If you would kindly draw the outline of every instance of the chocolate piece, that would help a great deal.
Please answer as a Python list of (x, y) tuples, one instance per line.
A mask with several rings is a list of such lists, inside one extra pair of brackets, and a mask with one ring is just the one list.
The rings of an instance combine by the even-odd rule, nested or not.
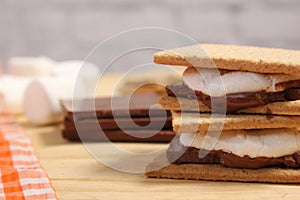
[(293, 153), (295, 154), (279, 157), (274, 158), (262, 157), (250, 158), (249, 156), (245, 156), (241, 157), (231, 153), (224, 152), (220, 150), (217, 151), (213, 150), (207, 153), (205, 157), (199, 159), (199, 152), (200, 150), (194, 147), (186, 147), (181, 144), (178, 135), (171, 143), (168, 149), (167, 154), (168, 159), (171, 163), (178, 164), (189, 164), (187, 163), (194, 164), (220, 164), (227, 167), (234, 168), (241, 168), (256, 169), (260, 168), (273, 166), (282, 167), (296, 168), (300, 168), (300, 152)]
[[(63, 137), (69, 140), (76, 141), (80, 140), (87, 141), (107, 141), (103, 134), (99, 134), (100, 129), (99, 124), (104, 132), (111, 141), (128, 142), (170, 142), (175, 134), (172, 130), (172, 119), (170, 113), (160, 108), (156, 104), (161, 96), (153, 93), (147, 93), (143, 94), (135, 94), (131, 96), (124, 96), (104, 98), (92, 99), (76, 100), (72, 107), (72, 100), (65, 100), (61, 102), (63, 108), (65, 112), (64, 128), (62, 131)], [(138, 135), (142, 137), (136, 137), (129, 135), (121, 130), (126, 130), (134, 135)], [(114, 113), (111, 108), (113, 100), (114, 104)], [(154, 132), (158, 132), (156, 135), (152, 136)], [(79, 138), (77, 131), (81, 133)]]
[[(150, 129), (166, 129), (171, 130), (172, 128), (172, 120), (171, 116), (170, 116), (166, 118), (162, 117), (157, 117), (147, 118), (143, 117), (137, 118), (105, 118), (93, 119), (89, 119), (69, 120), (69, 118), (66, 118), (64, 123), (65, 129), (72, 130), (78, 129), (81, 130), (97, 130), (100, 124), (102, 130), (106, 130), (135, 129), (143, 129), (141, 128)], [(75, 126), (75, 121), (76, 123), (76, 128)]]
[[(153, 131), (149, 130), (126, 130), (126, 131), (140, 136), (141, 137), (136, 137), (129, 135), (123, 131), (121, 130), (114, 130), (110, 131), (106, 130), (108, 131), (104, 131), (105, 134), (108, 139), (113, 142), (170, 142), (173, 138), (175, 136), (175, 132), (174, 132), (170, 130), (163, 130), (154, 135), (153, 136)], [(63, 137), (71, 141), (93, 142), (100, 142), (107, 141), (103, 134), (98, 133), (100, 132), (92, 131), (87, 131), (80, 135), (80, 138), (76, 131), (72, 131), (64, 130), (62, 132)]]
[[(92, 99), (76, 100), (73, 101), (73, 107), (72, 104), (72, 100), (65, 100), (61, 101), (62, 107), (66, 114), (67, 115), (74, 115), (78, 118), (93, 118), (98, 117), (98, 118), (127, 117), (133, 116), (136, 117), (149, 117), (149, 109), (151, 108), (150, 112), (151, 116), (166, 116), (166, 111), (160, 108), (156, 105), (161, 96), (157, 94), (153, 93), (145, 93), (143, 94), (135, 94), (131, 96), (122, 96)], [(167, 115), (171, 115), (168, 112)]]
[[(221, 110), (226, 97), (226, 113), (231, 113), (244, 108), (248, 108), (261, 106), (270, 103), (283, 101), (296, 100), (300, 99), (300, 88), (295, 88), (287, 89), (281, 92), (273, 92), (269, 93), (263, 92), (246, 92), (240, 93), (228, 94), (224, 97), (211, 97), (198, 91), (194, 91), (189, 88), (182, 82), (179, 83), (167, 85), (166, 90), (169, 96), (175, 96), (189, 98), (193, 99), (197, 99), (203, 102), (207, 106), (211, 108), (211, 99), (213, 98), (214, 106), (214, 110), (216, 111)], [(290, 85), (296, 85), (291, 83), (290, 83)]]
[(292, 88), (287, 90), (286, 90), (285, 94), (285, 98), (291, 101), (294, 100), (299, 100), (300, 98), (300, 88)]

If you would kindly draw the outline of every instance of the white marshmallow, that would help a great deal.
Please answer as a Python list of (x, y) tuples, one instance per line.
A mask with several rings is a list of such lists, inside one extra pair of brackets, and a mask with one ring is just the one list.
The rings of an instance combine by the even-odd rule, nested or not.
[(183, 75), (183, 80), (186, 85), (193, 90), (197, 91), (201, 91), (203, 93), (214, 97), (221, 96), (228, 94), (244, 92), (255, 92), (259, 91), (274, 92), (281, 91), (285, 89), (284, 87), (279, 87), (279, 83), (281, 83), (293, 80), (299, 80), (300, 77), (288, 75), (278, 74), (263, 74), (251, 72), (239, 71), (232, 71), (221, 75), (217, 69), (205, 69), (187, 68)]
[[(239, 130), (223, 131), (218, 139), (214, 137), (212, 133), (207, 133), (206, 138), (207, 136), (208, 141), (216, 141), (215, 145), (213, 146), (212, 150), (222, 150), (229, 153), (232, 153), (241, 157), (247, 155), (252, 158), (259, 157), (279, 157), (292, 154), (296, 152), (300, 151), (300, 135), (297, 130), (287, 129), (266, 129), (262, 130)], [(185, 146), (190, 146), (198, 148), (202, 148), (210, 150), (204, 147), (209, 144), (202, 144), (205, 138), (205, 134), (201, 133), (185, 133), (180, 135), (180, 142)]]
[(22, 106), (25, 90), (28, 85), (32, 80), (32, 78), (23, 77), (19, 77), (7, 75), (3, 75), (0, 79), (0, 93), (2, 93), (3, 97), (3, 111), (15, 114), (19, 114), (23, 112), (23, 108)]
[(56, 62), (46, 57), (12, 57), (8, 62), (8, 70), (7, 68), (8, 74), (18, 76), (39, 77), (50, 76), (52, 68)]
[[(73, 99), (73, 92), (76, 81), (74, 78), (66, 77), (47, 77), (49, 78), (37, 79), (31, 82), (28, 86), (24, 96), (24, 112), (29, 122), (33, 124), (40, 125), (49, 124), (59, 122), (63, 120), (62, 111), (59, 100), (64, 99)], [(78, 88), (76, 91), (76, 97), (81, 98), (86, 97), (86, 93), (83, 87), (82, 89), (82, 84), (78, 84)]]
[[(95, 90), (98, 79), (100, 76), (100, 68), (93, 64), (88, 62), (77, 60), (72, 60), (70, 61), (60, 62), (56, 64), (54, 68), (53, 69), (52, 74), (53, 76), (74, 78), (75, 79), (79, 78), (82, 80), (78, 80), (83, 84), (83, 86), (86, 91), (87, 97), (94, 97), (95, 95), (95, 91), (93, 90), (94, 88)], [(80, 72), (80, 77), (79, 75)]]

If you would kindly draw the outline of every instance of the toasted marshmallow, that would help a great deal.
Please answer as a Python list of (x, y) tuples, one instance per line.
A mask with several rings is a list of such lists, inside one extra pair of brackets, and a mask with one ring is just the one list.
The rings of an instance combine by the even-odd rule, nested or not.
[(207, 95), (214, 97), (224, 96), (227, 94), (247, 92), (257, 92), (261, 91), (268, 92), (276, 92), (283, 91), (286, 87), (285, 82), (291, 81), (300, 80), (300, 77), (296, 76), (280, 74), (263, 74), (251, 72), (241, 71), (230, 71), (222, 75), (217, 69), (211, 69), (187, 68), (183, 74), (183, 80), (186, 85), (192, 90), (201, 92)]
[[(300, 151), (300, 135), (297, 130), (291, 129), (266, 129), (262, 130), (239, 130), (223, 131), (218, 139), (214, 133), (207, 133), (206, 135), (202, 133), (185, 133), (180, 135), (180, 142), (185, 146), (191, 146), (199, 149), (214, 150), (221, 150), (225, 152), (232, 153), (236, 155), (241, 157), (248, 156), (252, 158), (259, 157), (279, 157), (293, 154)], [(209, 145), (213, 145), (212, 149), (208, 149)], [(204, 139), (209, 142), (203, 143)]]

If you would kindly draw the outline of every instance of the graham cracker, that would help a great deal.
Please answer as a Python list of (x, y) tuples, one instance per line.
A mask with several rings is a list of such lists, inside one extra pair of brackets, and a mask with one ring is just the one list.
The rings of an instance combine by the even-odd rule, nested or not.
[[(300, 169), (274, 168), (247, 169), (229, 168), (221, 165), (215, 164), (183, 164), (179, 165), (171, 164), (161, 169), (157, 169), (155, 161), (147, 166), (146, 170), (145, 175), (150, 178), (158, 178), (181, 179), (201, 180), (222, 181), (227, 181), (250, 182), (258, 182), (281, 183), (300, 183)], [(150, 170), (155, 169), (157, 170)]]
[[(263, 114), (286, 115), (300, 115), (300, 100), (295, 100), (297, 101), (276, 102), (267, 104), (262, 106), (251, 108), (242, 109), (237, 111), (237, 113), (258, 114)], [(211, 109), (205, 105), (202, 101), (199, 101), (195, 99), (181, 98), (182, 97), (163, 96), (159, 101), (160, 106), (165, 110), (184, 111), (208, 112), (211, 112)]]
[(158, 102), (161, 107), (165, 110), (184, 111), (190, 111), (207, 112), (211, 112), (211, 109), (205, 105), (202, 101), (199, 101), (195, 99), (191, 99), (178, 97), (168, 96), (163, 96)]
[(297, 101), (276, 102), (272, 103), (262, 106), (254, 108), (250, 108), (239, 110), (238, 113), (250, 113), (265, 114), (269, 114), (288, 115), (300, 115), (300, 100), (295, 100)]
[[(172, 120), (173, 130), (177, 133), (205, 132), (209, 129), (209, 131), (228, 130), (253, 129), (278, 128), (295, 128), (299, 127), (300, 123), (300, 116), (296, 116), (262, 115), (233, 114), (229, 114), (222, 116), (214, 114), (207, 114), (176, 112), (172, 111)], [(222, 123), (224, 123), (222, 127)]]
[(177, 65), (211, 68), (216, 67), (222, 69), (234, 70), (249, 71), (261, 73), (278, 73), (296, 75), (300, 75), (300, 51), (271, 48), (267, 48), (247, 46), (228, 45), (216, 44), (200, 44), (158, 52), (154, 54), (154, 62), (158, 64)]

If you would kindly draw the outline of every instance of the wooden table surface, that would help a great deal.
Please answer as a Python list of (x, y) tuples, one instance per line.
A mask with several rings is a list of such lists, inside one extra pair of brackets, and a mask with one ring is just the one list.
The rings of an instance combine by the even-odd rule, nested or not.
[[(61, 136), (59, 125), (36, 127), (23, 124), (26, 133), (31, 138), (40, 162), (48, 174), (59, 199), (293, 199), (295, 200), (300, 198), (300, 185), (265, 184), (249, 183), (219, 182), (158, 179), (151, 179), (147, 178), (142, 174), (133, 174), (116, 171), (105, 166), (92, 157), (81, 143), (74, 143), (66, 141)], [(119, 143), (120, 148), (129, 149), (135, 151), (156, 149), (164, 144), (151, 144)], [(103, 80), (106, 84), (105, 88), (102, 88), (101, 95), (109, 95), (114, 87), (111, 83), (118, 79), (117, 75), (107, 77)]]

